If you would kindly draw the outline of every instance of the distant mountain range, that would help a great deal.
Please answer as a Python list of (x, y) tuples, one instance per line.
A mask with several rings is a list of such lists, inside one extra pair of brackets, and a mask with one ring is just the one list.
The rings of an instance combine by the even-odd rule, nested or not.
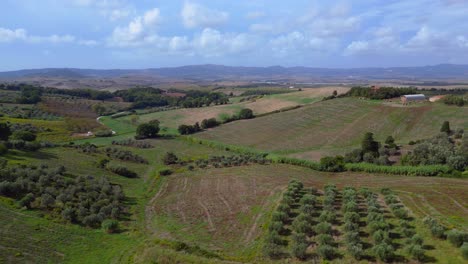
[(175, 82), (270, 82), (293, 83), (358, 83), (378, 81), (397, 81), (402, 83), (423, 82), (440, 82), (463, 83), (468, 82), (468, 65), (443, 64), (431, 66), (412, 67), (364, 68), (344, 68), (340, 69), (326, 68), (273, 66), (269, 67), (237, 67), (207, 64), (166, 68), (136, 69), (111, 69), (107, 70), (64, 68), (31, 69), (5, 72), (0, 72), (0, 81), (18, 81), (33, 82), (37, 84), (54, 85), (68, 87), (82, 86), (99, 87), (98, 82), (102, 82), (102, 89), (106, 86), (129, 86), (137, 84), (146, 85)]

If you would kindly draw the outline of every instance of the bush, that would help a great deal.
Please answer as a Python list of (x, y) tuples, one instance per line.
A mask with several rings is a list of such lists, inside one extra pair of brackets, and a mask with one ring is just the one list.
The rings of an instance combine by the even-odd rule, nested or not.
[(354, 212), (348, 212), (344, 214), (344, 220), (345, 222), (349, 222), (358, 223), (360, 219), (360, 215), (358, 213)]
[(299, 259), (304, 260), (307, 256), (306, 251), (308, 247), (308, 245), (305, 234), (301, 233), (294, 233), (293, 236), (292, 240), (291, 251), (292, 255)]
[(167, 176), (172, 174), (172, 170), (168, 169), (162, 169), (159, 171), (159, 175), (162, 176)]
[(407, 210), (403, 209), (404, 208), (400, 208), (393, 211), (393, 212), (397, 218), (404, 219), (408, 218), (408, 214)]
[(112, 130), (100, 130), (96, 131), (94, 135), (97, 137), (109, 137), (113, 136), (113, 134)]
[(125, 167), (121, 166), (109, 166), (109, 165), (105, 167), (110, 171), (116, 174), (129, 178), (137, 178), (138, 176), (138, 174), (130, 170)]
[(204, 129), (212, 128), (218, 126), (220, 123), (214, 118), (209, 118), (211, 119), (206, 119), (202, 120), (201, 124), (201, 128)]
[(347, 246), (347, 250), (349, 254), (357, 260), (360, 260), (364, 254), (363, 245), (360, 243), (356, 243), (352, 244), (348, 244)]
[(334, 172), (341, 172), (345, 170), (345, 166), (344, 159), (342, 156), (337, 156), (335, 157), (324, 157), (320, 159), (320, 169), (321, 171)]
[(165, 165), (168, 165), (177, 164), (179, 159), (178, 158), (173, 152), (167, 152), (163, 158), (162, 160)]
[(336, 255), (336, 249), (333, 247), (329, 245), (319, 245), (316, 250), (317, 254), (323, 258), (329, 260), (333, 259)]
[(0, 155), (3, 155), (7, 153), (8, 152), (8, 148), (4, 145), (6, 144), (0, 143)]
[(332, 229), (332, 225), (330, 223), (326, 222), (321, 222), (315, 226), (315, 232), (318, 234), (331, 234)]
[(410, 244), (419, 245), (423, 246), (422, 245), (424, 244), (424, 240), (423, 239), (420, 235), (416, 234), (410, 238)]
[(254, 115), (252, 110), (247, 108), (245, 108), (241, 110), (240, 111), (238, 115), (238, 118), (241, 119), (249, 119), (254, 118)]
[(372, 250), (377, 257), (379, 259), (382, 261), (388, 262), (392, 260), (394, 256), (394, 249), (391, 245), (384, 243), (379, 243), (381, 244), (376, 244), (372, 249)]
[(108, 233), (115, 233), (119, 228), (119, 222), (115, 220), (109, 219), (107, 219), (102, 222), (101, 226), (104, 231)]
[(461, 245), (461, 250), (463, 258), (467, 260), (468, 260), (468, 242), (464, 242), (462, 246)]
[(266, 243), (264, 246), (264, 254), (269, 257), (272, 258), (276, 258), (280, 257), (283, 253), (281, 246), (277, 244), (273, 243)]
[(32, 141), (36, 140), (36, 134), (30, 131), (20, 130), (19, 131), (15, 131), (11, 136), (11, 139), (15, 140)]
[(462, 232), (458, 230), (454, 229), (452, 229), (446, 233), (447, 239), (450, 243), (452, 243), (454, 246), (459, 247), (465, 242), (468, 242), (468, 233)]
[(272, 216), (273, 221), (280, 221), (284, 223), (288, 221), (289, 220), (289, 216), (286, 213), (282, 212), (274, 212)]
[(425, 251), (421, 245), (416, 244), (412, 244), (408, 246), (407, 250), (411, 257), (416, 260), (420, 261), (424, 260), (425, 256)]
[(277, 234), (282, 234), (286, 231), (285, 230), (283, 222), (279, 221), (274, 221), (270, 224), (269, 229), (269, 231), (273, 231), (279, 233)]

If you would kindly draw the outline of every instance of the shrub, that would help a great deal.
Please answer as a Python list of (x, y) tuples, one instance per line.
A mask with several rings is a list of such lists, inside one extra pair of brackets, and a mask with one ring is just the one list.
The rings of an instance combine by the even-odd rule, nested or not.
[(455, 229), (452, 229), (446, 233), (447, 239), (448, 241), (454, 245), (454, 246), (459, 247), (465, 242), (468, 242), (468, 233), (465, 233)]
[(463, 258), (467, 260), (468, 260), (468, 242), (464, 242), (462, 246), (461, 245), (461, 250)]
[(345, 223), (343, 227), (343, 228), (346, 232), (357, 231), (359, 230), (359, 225), (357, 223), (349, 222), (345, 222)]
[(425, 251), (421, 245), (416, 244), (412, 244), (408, 246), (407, 249), (408, 252), (413, 259), (420, 261), (424, 259), (425, 257)]
[(276, 258), (280, 257), (283, 253), (281, 246), (277, 244), (273, 243), (266, 243), (264, 246), (264, 254), (269, 257), (272, 258)]
[(345, 222), (349, 222), (358, 223), (360, 219), (360, 215), (358, 213), (354, 212), (348, 212), (344, 214), (344, 220)]
[(214, 118), (209, 118), (211, 119), (206, 119), (202, 120), (201, 124), (201, 128), (204, 129), (212, 128), (218, 126), (220, 123)]
[(391, 245), (384, 243), (379, 243), (381, 244), (376, 244), (372, 249), (372, 250), (377, 257), (379, 259), (382, 261), (388, 262), (392, 260), (394, 256), (394, 249)]
[(290, 214), (291, 210), (290, 206), (286, 203), (282, 203), (278, 205), (277, 210), (279, 212), (283, 212), (287, 214), (288, 215)]
[(275, 244), (279, 245), (283, 244), (283, 241), (281, 237), (278, 232), (274, 231), (270, 231), (265, 238), (267, 243)]
[(387, 231), (379, 230), (377, 230), (377, 231), (373, 233), (372, 237), (376, 244), (379, 244), (384, 242), (386, 243), (390, 243), (389, 235)]
[(323, 258), (329, 260), (334, 258), (336, 254), (336, 249), (333, 247), (329, 245), (319, 245), (316, 250), (317, 254)]
[(308, 242), (307, 244), (306, 236), (302, 233), (298, 233), (300, 234), (295, 233), (292, 240), (291, 251), (292, 255), (299, 259), (304, 260), (307, 256), (306, 251), (308, 247)]
[(241, 109), (238, 115), (238, 118), (241, 119), (250, 119), (254, 117), (253, 111), (251, 109), (245, 108), (243, 109)]
[(347, 246), (347, 250), (349, 254), (357, 260), (360, 260), (364, 254), (363, 245), (360, 243), (356, 243), (352, 244), (348, 244)]
[(112, 130), (99, 130), (97, 131), (96, 131), (94, 135), (97, 137), (111, 137), (113, 134)]
[(368, 226), (371, 233), (373, 233), (379, 230), (383, 230), (385, 231), (389, 229), (389, 226), (386, 222), (382, 221), (373, 221), (375, 222), (371, 222)]
[(8, 148), (4, 145), (6, 144), (0, 143), (0, 155), (3, 155), (7, 153), (8, 152)]
[(162, 160), (165, 165), (168, 165), (177, 164), (179, 159), (178, 158), (173, 152), (167, 152), (163, 158)]
[(345, 242), (348, 244), (355, 244), (360, 242), (361, 241), (360, 239), (359, 232), (357, 231), (350, 231), (345, 234)]
[(345, 166), (344, 159), (342, 156), (337, 156), (335, 157), (324, 157), (320, 159), (320, 169), (321, 171), (334, 172), (341, 172), (345, 170)]
[(107, 219), (102, 222), (101, 226), (104, 231), (108, 233), (115, 233), (119, 228), (119, 222), (115, 220), (109, 219)]
[(408, 218), (408, 214), (407, 210), (403, 209), (404, 208), (400, 208), (395, 210), (392, 212), (396, 215), (395, 216), (401, 219), (405, 219)]
[(451, 132), (450, 125), (448, 121), (444, 121), (440, 130), (440, 132), (443, 132), (449, 134)]
[(283, 222), (279, 221), (274, 221), (270, 224), (269, 229), (271, 231), (273, 231), (278, 233), (279, 234), (283, 234), (285, 230)]
[(329, 234), (321, 234), (317, 236), (317, 242), (321, 245), (333, 245), (334, 241), (333, 237)]
[(130, 170), (125, 167), (121, 166), (111, 166), (109, 165), (105, 167), (110, 171), (116, 174), (129, 178), (134, 178), (138, 177), (137, 173), (134, 172)]
[(172, 174), (172, 170), (168, 169), (162, 169), (159, 171), (159, 175), (162, 176), (167, 176)]
[(315, 232), (318, 234), (330, 234), (332, 230), (332, 225), (330, 223), (326, 222), (321, 222), (315, 226)]
[(288, 221), (289, 217), (286, 213), (282, 212), (274, 212), (272, 216), (273, 221), (280, 221), (284, 223), (287, 221)]
[(424, 244), (424, 240), (423, 239), (420, 235), (416, 234), (414, 235), (410, 238), (410, 244), (420, 245), (422, 246)]
[(308, 222), (295, 219), (293, 223), (292, 224), (293, 230), (299, 233), (310, 233), (311, 229), (310, 225)]
[(446, 229), (442, 225), (438, 224), (436, 225), (435, 225), (430, 228), (431, 232), (434, 237), (441, 238), (441, 239), (445, 238), (445, 233)]
[(20, 131), (16, 131), (11, 135), (11, 139), (15, 140), (32, 141), (36, 140), (36, 134), (30, 131), (22, 130), (18, 130)]
[(310, 216), (312, 216), (315, 210), (315, 209), (312, 205), (308, 204), (301, 206), (300, 209), (301, 212)]
[(334, 212), (330, 211), (324, 211), (320, 214), (319, 219), (319, 221), (324, 222), (334, 222), (336, 219), (336, 214)]

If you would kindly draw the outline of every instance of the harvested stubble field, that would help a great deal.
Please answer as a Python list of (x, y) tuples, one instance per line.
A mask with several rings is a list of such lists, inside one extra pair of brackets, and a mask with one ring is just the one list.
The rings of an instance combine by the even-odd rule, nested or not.
[(228, 144), (246, 146), (305, 159), (319, 159), (322, 155), (343, 154), (347, 150), (357, 147), (364, 133), (370, 131), (374, 133), (376, 138), (381, 141), (391, 134), (398, 143), (406, 144), (411, 140), (428, 138), (438, 133), (441, 125), (445, 120), (450, 121), (451, 127), (468, 129), (468, 107), (452, 107), (437, 103), (432, 104), (428, 103), (410, 107), (393, 107), (374, 101), (362, 100), (355, 98), (341, 98), (316, 103), (295, 110), (257, 118), (252, 120), (245, 120), (224, 125), (195, 135), (200, 138), (222, 142)]
[[(340, 189), (346, 186), (359, 187), (368, 187), (377, 191), (385, 186), (393, 189), (400, 197), (406, 206), (419, 218), (430, 214), (440, 219), (443, 223), (463, 229), (467, 228), (468, 213), (467, 208), (468, 195), (465, 191), (468, 187), (468, 182), (458, 179), (394, 176), (351, 173), (340, 173), (334, 174), (318, 172), (299, 167), (286, 165), (254, 165), (243, 167), (237, 167), (189, 172), (177, 175), (170, 176), (164, 180), (159, 191), (149, 205), (153, 209), (147, 217), (150, 221), (150, 230), (159, 236), (198, 244), (213, 250), (221, 250), (224, 254), (239, 259), (255, 257), (260, 253), (261, 236), (272, 211), (289, 181), (294, 178), (304, 182), (305, 186), (322, 189), (326, 184), (336, 184)], [(433, 256), (442, 256), (446, 254), (437, 249), (429, 253)], [(449, 244), (440, 247), (447, 250)]]

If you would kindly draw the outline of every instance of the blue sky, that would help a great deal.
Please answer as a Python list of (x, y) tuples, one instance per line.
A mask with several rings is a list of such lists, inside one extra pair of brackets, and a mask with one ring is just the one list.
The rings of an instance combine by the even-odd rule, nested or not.
[(468, 0), (419, 0), (403, 1), (387, 0), (319, 1), (291, 0), (287, 1), (269, 0), (140, 0), (1, 0), (0, 8), (0, 70), (53, 67), (106, 68), (147, 68), (211, 63), (242, 66), (268, 66), (273, 65), (327, 67), (365, 67), (412, 66), (445, 63), (468, 64)]

